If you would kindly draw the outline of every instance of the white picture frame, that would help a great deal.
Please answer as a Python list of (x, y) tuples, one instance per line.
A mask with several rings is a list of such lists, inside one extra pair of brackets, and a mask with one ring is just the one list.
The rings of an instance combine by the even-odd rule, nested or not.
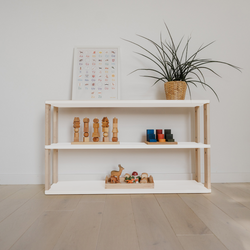
[(78, 47), (78, 46), (74, 48), (73, 80), (72, 83), (72, 100), (91, 100), (95, 101), (102, 100), (115, 100), (120, 99), (119, 80), (119, 66), (120, 54), (119, 47)]

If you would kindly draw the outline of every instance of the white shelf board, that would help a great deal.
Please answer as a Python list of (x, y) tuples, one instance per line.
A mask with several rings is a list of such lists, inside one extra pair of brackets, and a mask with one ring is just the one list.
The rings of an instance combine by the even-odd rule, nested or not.
[(69, 100), (67, 101), (46, 101), (45, 103), (56, 107), (65, 108), (120, 108), (130, 108), (128, 107), (135, 108), (147, 108), (168, 107), (192, 107), (201, 106), (205, 104), (211, 102), (208, 100), (114, 100), (92, 101), (75, 101)]
[(62, 181), (52, 185), (50, 189), (45, 191), (45, 194), (51, 195), (56, 194), (135, 194), (144, 193), (142, 194), (151, 193), (211, 193), (211, 189), (205, 188), (203, 184), (199, 183), (194, 180), (156, 180), (154, 189), (105, 189), (105, 181)]
[(71, 143), (54, 143), (50, 145), (46, 145), (44, 149), (173, 149), (194, 148), (210, 148), (210, 144), (206, 144), (193, 142), (178, 142), (178, 144), (170, 144), (150, 145), (145, 144), (147, 143), (141, 142), (122, 142), (119, 144), (97, 144), (95, 145), (91, 144), (81, 145), (83, 144), (77, 145), (71, 145)]

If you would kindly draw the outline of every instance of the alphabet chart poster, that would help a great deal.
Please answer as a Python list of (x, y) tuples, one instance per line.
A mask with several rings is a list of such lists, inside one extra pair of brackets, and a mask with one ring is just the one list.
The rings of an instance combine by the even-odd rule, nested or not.
[(74, 51), (73, 83), (72, 90), (72, 100), (106, 100), (119, 99), (118, 84), (118, 48), (81, 48), (77, 47)]

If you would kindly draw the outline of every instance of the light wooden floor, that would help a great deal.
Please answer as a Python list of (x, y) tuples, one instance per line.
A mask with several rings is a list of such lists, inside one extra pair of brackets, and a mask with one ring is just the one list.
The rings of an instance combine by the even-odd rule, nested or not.
[(125, 195), (79, 195), (45, 196), (43, 185), (22, 185), (0, 186), (0, 250), (10, 249), (15, 250), (73, 250), (77, 249), (86, 250), (126, 250), (165, 250), (224, 250), (228, 249), (233, 250), (250, 249), (250, 183), (243, 183), (239, 184), (212, 184), (212, 194), (191, 194)]

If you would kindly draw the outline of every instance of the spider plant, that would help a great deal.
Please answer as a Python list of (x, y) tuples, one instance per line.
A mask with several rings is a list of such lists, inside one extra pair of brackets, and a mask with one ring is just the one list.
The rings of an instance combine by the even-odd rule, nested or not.
[(209, 46), (214, 42), (209, 43), (205, 45), (201, 45), (196, 51), (190, 55), (189, 50), (190, 43), (191, 37), (187, 39), (186, 44), (183, 44), (183, 38), (176, 44), (173, 39), (168, 26), (164, 22), (168, 34), (171, 41), (163, 41), (161, 33), (160, 36), (160, 41), (161, 42), (157, 43), (150, 39), (140, 35), (137, 36), (144, 39), (153, 44), (156, 49), (158, 53), (156, 54), (150, 51), (139, 44), (129, 40), (123, 39), (139, 47), (147, 53), (143, 53), (135, 52), (135, 53), (149, 60), (154, 63), (157, 67), (156, 69), (148, 68), (143, 68), (137, 69), (129, 74), (139, 71), (145, 71), (150, 72), (155, 74), (153, 76), (152, 74), (146, 75), (140, 75), (143, 77), (147, 77), (155, 79), (154, 85), (161, 81), (163, 82), (176, 81), (182, 81), (186, 82), (189, 92), (191, 98), (191, 93), (190, 86), (193, 85), (198, 87), (199, 83), (203, 88), (207, 87), (211, 89), (216, 96), (219, 101), (219, 97), (212, 87), (207, 84), (204, 75), (204, 70), (209, 71), (216, 75), (220, 77), (221, 76), (208, 66), (211, 64), (217, 63), (226, 65), (240, 71), (240, 68), (226, 62), (214, 60), (203, 58), (198, 58), (199, 53)]

